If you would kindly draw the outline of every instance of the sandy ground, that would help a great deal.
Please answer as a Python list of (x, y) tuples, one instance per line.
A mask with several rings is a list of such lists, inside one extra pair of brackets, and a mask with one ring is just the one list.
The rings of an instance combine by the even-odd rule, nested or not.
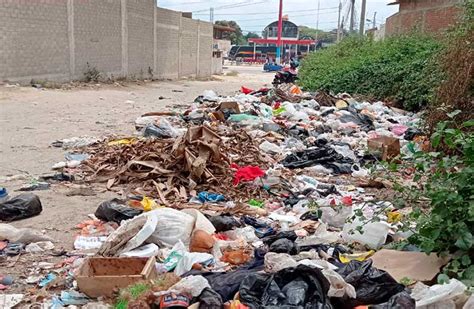
[[(221, 95), (230, 95), (239, 89), (241, 85), (258, 88), (270, 83), (274, 75), (261, 72), (261, 67), (230, 67), (226, 70), (239, 72), (238, 76), (219, 76), (210, 81), (194, 81), (188, 80), (148, 83), (141, 85), (131, 83), (125, 86), (115, 85), (101, 85), (69, 90), (57, 90), (37, 89), (30, 87), (12, 87), (0, 86), (0, 185), (7, 188), (11, 196), (17, 195), (16, 189), (29, 182), (28, 178), (52, 172), (51, 168), (54, 163), (64, 160), (64, 150), (50, 146), (53, 141), (70, 137), (87, 135), (98, 137), (113, 134), (132, 134), (134, 130), (134, 120), (145, 112), (169, 110), (169, 106), (177, 104), (191, 104), (196, 96), (200, 95), (205, 89), (212, 89)], [(63, 247), (67, 250), (71, 250), (75, 233), (74, 227), (78, 223), (87, 219), (87, 215), (94, 212), (100, 202), (116, 196), (111, 192), (107, 192), (97, 186), (92, 188), (97, 194), (90, 196), (65, 196), (69, 189), (62, 185), (53, 185), (50, 190), (34, 192), (41, 197), (43, 212), (36, 217), (11, 223), (16, 227), (28, 227), (42, 230), (55, 239), (57, 247)]]

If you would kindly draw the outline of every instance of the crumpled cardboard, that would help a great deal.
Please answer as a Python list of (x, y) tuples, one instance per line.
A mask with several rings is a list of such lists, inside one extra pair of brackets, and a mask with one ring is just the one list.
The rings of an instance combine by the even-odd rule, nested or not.
[(382, 249), (374, 254), (371, 258), (373, 261), (373, 266), (379, 269), (387, 271), (393, 278), (399, 282), (405, 278), (416, 281), (428, 282), (434, 279), (440, 271), (441, 267), (445, 265), (449, 262), (450, 258), (441, 258), (433, 254), (428, 255), (422, 252), (397, 251), (395, 250)]

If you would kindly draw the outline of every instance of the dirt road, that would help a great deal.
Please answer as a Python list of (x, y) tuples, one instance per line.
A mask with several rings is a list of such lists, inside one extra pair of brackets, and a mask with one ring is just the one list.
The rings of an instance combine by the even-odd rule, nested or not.
[[(176, 104), (191, 104), (196, 96), (200, 95), (205, 89), (212, 89), (221, 95), (229, 95), (240, 89), (241, 85), (258, 88), (271, 82), (272, 75), (263, 73), (257, 67), (230, 67), (230, 69), (239, 72), (238, 76), (220, 76), (210, 81), (194, 81), (156, 82), (139, 85), (132, 83), (125, 86), (103, 85), (71, 90), (55, 90), (37, 89), (30, 87), (10, 87), (0, 86), (0, 186), (6, 187), (12, 195), (17, 195), (16, 189), (29, 182), (28, 176), (32, 177), (51, 172), (52, 164), (64, 160), (64, 150), (50, 146), (54, 140), (86, 135), (98, 137), (113, 134), (132, 134), (134, 130), (134, 120), (144, 113), (152, 111), (163, 111)], [(50, 190), (34, 192), (40, 196), (43, 206), (43, 211), (39, 216), (11, 223), (17, 227), (30, 227), (43, 230), (57, 241), (57, 246), (62, 246), (66, 249), (71, 249), (75, 233), (74, 226), (87, 218), (87, 214), (93, 213), (99, 203), (116, 195), (97, 187), (90, 188), (97, 192), (91, 196), (65, 196), (70, 189), (62, 185), (53, 185)]]

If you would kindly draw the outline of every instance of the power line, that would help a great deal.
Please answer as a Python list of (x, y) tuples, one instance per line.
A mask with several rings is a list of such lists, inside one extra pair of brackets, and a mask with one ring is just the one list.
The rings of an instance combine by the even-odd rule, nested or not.
[[(216, 16), (221, 15), (229, 16), (246, 15), (244, 16), (251, 15), (274, 15), (279, 13), (277, 12), (269, 12), (265, 13), (229, 13), (215, 14)], [(306, 10), (299, 10), (287, 11), (283, 12), (286, 14), (289, 13), (304, 12), (308, 12), (317, 11), (317, 9), (310, 9)], [(321, 8), (320, 10), (331, 10), (338, 9), (338, 7), (329, 7), (325, 8)], [(200, 14), (193, 14), (196, 15), (208, 15), (204, 13)]]
[[(250, 21), (254, 21), (269, 20), (269, 19), (273, 20), (272, 17), (267, 17), (267, 18), (249, 19), (232, 19), (237, 22)], [(292, 20), (293, 17), (301, 17), (310, 16), (314, 17), (314, 14), (302, 14), (298, 15), (294, 15), (290, 16)], [(337, 13), (337, 11), (333, 12), (331, 13)]]
[[(248, 1), (232, 4), (225, 5), (216, 7), (213, 8), (216, 10), (228, 9), (242, 7), (246, 6), (250, 6), (267, 2), (270, 0), (265, 0), (257, 2), (253, 1)], [(206, 12), (209, 10), (207, 9), (204, 9), (200, 10), (192, 11), (192, 13)]]

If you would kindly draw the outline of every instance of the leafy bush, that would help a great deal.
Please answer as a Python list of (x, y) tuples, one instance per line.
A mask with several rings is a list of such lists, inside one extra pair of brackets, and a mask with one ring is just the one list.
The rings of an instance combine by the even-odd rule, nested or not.
[(406, 109), (417, 110), (432, 100), (437, 87), (441, 81), (441, 74), (434, 57), (442, 48), (442, 44), (439, 40), (419, 34), (411, 34), (409, 35), (390, 38), (383, 41), (376, 42), (367, 38), (355, 37), (349, 37), (338, 44), (321, 51), (310, 54), (303, 62), (300, 71), (300, 84), (310, 90), (323, 90), (337, 92), (347, 92), (353, 94), (357, 94), (381, 100), (389, 100), (403, 104)]

